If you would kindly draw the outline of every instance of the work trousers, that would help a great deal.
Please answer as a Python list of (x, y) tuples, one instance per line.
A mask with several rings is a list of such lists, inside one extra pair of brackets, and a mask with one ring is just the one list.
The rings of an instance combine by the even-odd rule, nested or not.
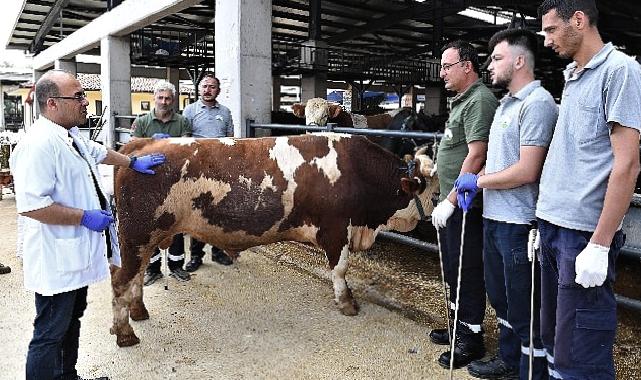
[(545, 351), (539, 335), (540, 283), (540, 267), (537, 262), (531, 263), (528, 258), (528, 239), (531, 226), (527, 224), (514, 224), (484, 219), (484, 265), (486, 289), (489, 301), (496, 312), (499, 329), (499, 357), (510, 367), (519, 371), (519, 379), (528, 380), (530, 344), (530, 320), (532, 315), (530, 306), (531, 292), (531, 277), (532, 265), (535, 265), (534, 321), (533, 362), (533, 379), (548, 379)]
[[(460, 323), (467, 328), (456, 330), (462, 333), (483, 333), (482, 326), (485, 314), (486, 302), (482, 255), (483, 249), (483, 228), (481, 212), (481, 208), (472, 208), (467, 212), (464, 242), (460, 297), (458, 318)], [(450, 299), (452, 311), (456, 302), (458, 269), (461, 243), (461, 234), (463, 215), (462, 209), (457, 208), (448, 220), (445, 228), (439, 230), (445, 279), (450, 289)], [(450, 316), (454, 317), (453, 311)]]
[[(184, 264), (184, 234), (176, 234), (173, 238), (172, 243), (169, 248), (168, 261), (168, 266), (171, 272), (177, 268), (182, 268)], [(154, 273), (160, 273), (162, 260), (161, 259), (160, 250), (156, 248), (148, 266), (147, 271)]]
[[(198, 258), (203, 259), (205, 253), (204, 250), (206, 243), (196, 239), (192, 235), (190, 245), (191, 258)], [(216, 255), (218, 253), (222, 253), (220, 249), (212, 245), (212, 255)]]
[(541, 334), (544, 345), (548, 354), (550, 376), (567, 380), (601, 380), (614, 379), (613, 346), (617, 326), (616, 309), (616, 302), (613, 289), (615, 278), (615, 260), (625, 242), (625, 236), (620, 230), (615, 233), (608, 255), (608, 263), (607, 278), (601, 286), (585, 288), (575, 282), (576, 275), (575, 266), (576, 257), (587, 245), (593, 232), (573, 230), (561, 227), (539, 219), (539, 230), (541, 238), (541, 304)]
[(77, 379), (76, 365), (78, 354), (80, 327), (80, 320), (87, 306), (87, 287), (78, 289), (49, 296), (44, 296), (35, 292), (35, 302), (36, 314), (32, 339), (29, 345), (26, 364), (26, 380)]

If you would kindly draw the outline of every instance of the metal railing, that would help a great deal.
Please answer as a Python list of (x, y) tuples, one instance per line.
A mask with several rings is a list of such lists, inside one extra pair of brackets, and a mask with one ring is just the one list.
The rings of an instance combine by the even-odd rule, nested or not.
[(127, 115), (117, 115), (113, 117), (115, 117), (116, 121), (116, 125), (114, 129), (114, 137), (115, 145), (117, 149), (126, 144), (130, 140), (131, 136), (131, 123), (139, 116)]
[(362, 51), (331, 47), (319, 47), (303, 43), (276, 42), (272, 43), (272, 66), (275, 73), (280, 74), (299, 74), (309, 72), (326, 72), (331, 79), (362, 79), (381, 80), (389, 83), (400, 84), (417, 84), (440, 81), (439, 73), (441, 65), (437, 62), (425, 60), (418, 57), (402, 57), (390, 55), (374, 55)]

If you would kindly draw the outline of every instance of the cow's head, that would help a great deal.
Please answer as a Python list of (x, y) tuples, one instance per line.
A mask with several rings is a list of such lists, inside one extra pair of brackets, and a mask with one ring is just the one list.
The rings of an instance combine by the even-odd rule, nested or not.
[(387, 227), (396, 231), (405, 232), (414, 229), (422, 216), (421, 210), (425, 217), (430, 216), (433, 209), (432, 196), (438, 189), (439, 185), (434, 162), (427, 154), (427, 149), (420, 149), (414, 156), (414, 158), (407, 163), (407, 168), (400, 179), (401, 183), (401, 188), (403, 192), (414, 197), (414, 200), (404, 209), (397, 211), (389, 221)]
[(326, 126), (328, 119), (335, 119), (342, 111), (340, 105), (330, 103), (326, 100), (321, 98), (312, 98), (307, 101), (306, 105), (301, 103), (297, 103), (293, 105), (293, 114), (300, 118), (305, 117), (306, 119), (306, 125)]

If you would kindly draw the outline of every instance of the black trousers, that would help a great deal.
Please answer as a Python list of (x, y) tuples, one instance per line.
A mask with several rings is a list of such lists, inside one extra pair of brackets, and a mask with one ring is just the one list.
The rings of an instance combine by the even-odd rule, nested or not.
[[(168, 262), (168, 266), (170, 270), (174, 270), (178, 268), (182, 268), (184, 264), (184, 234), (178, 234), (173, 237), (171, 246), (169, 248)], [(147, 268), (147, 271), (155, 273), (161, 273), (161, 258), (160, 251), (157, 247), (150, 260), (150, 262)]]
[[(483, 264), (483, 228), (482, 211), (478, 208), (472, 208), (467, 213), (464, 239), (460, 297), (458, 319), (465, 328), (461, 329), (457, 328), (462, 333), (477, 333), (482, 332), (482, 324), (485, 316), (486, 300)], [(461, 242), (461, 233), (463, 217), (463, 211), (458, 207), (448, 220), (445, 228), (439, 230), (445, 279), (450, 289), (450, 296), (451, 308), (453, 311), (456, 301), (458, 270)], [(452, 319), (454, 315), (452, 311), (451, 315)]]

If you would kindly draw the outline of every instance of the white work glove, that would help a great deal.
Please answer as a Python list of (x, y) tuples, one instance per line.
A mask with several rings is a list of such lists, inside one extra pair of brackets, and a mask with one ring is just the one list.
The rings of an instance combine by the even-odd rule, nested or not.
[(586, 288), (600, 286), (603, 284), (607, 276), (609, 247), (606, 247), (591, 243), (589, 243), (577, 257), (575, 264), (576, 277), (575, 282)]
[(444, 228), (449, 217), (452, 215), (456, 208), (447, 198), (441, 202), (436, 206), (432, 212), (431, 217), (432, 223), (436, 229)]
[(540, 236), (539, 231), (537, 228), (536, 230), (532, 229), (529, 233), (528, 242), (528, 259), (531, 263), (534, 260), (535, 256), (535, 251), (539, 249), (540, 245)]

